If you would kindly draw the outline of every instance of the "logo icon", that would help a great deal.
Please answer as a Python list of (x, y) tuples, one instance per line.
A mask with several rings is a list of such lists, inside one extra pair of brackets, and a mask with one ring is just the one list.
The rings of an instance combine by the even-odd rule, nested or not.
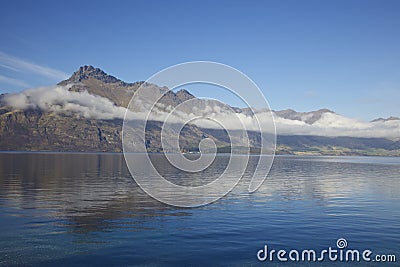
[[(276, 143), (276, 131), (272, 113), (263, 94), (253, 81), (239, 71), (229, 66), (218, 63), (201, 61), (180, 64), (164, 69), (151, 77), (136, 90), (128, 105), (123, 124), (123, 148), (125, 160), (133, 178), (143, 191), (155, 199), (170, 205), (182, 207), (194, 207), (208, 204), (221, 198), (231, 191), (237, 184), (245, 173), (250, 159), (256, 157), (256, 166), (250, 172), (251, 180), (247, 191), (251, 193), (257, 190), (266, 178), (273, 162)], [(163, 173), (163, 167), (155, 166), (152, 152), (149, 148), (155, 141), (163, 148), (159, 151), (164, 159), (164, 163), (174, 168), (182, 179), (190, 180), (197, 173), (207, 171), (218, 159), (218, 145), (215, 139), (206, 134), (202, 134), (202, 139), (198, 144), (198, 154), (193, 158), (185, 154), (180, 144), (180, 140), (183, 130), (188, 127), (194, 133), (201, 132), (201, 129), (216, 128), (225, 133), (229, 142), (228, 155), (229, 159), (222, 172), (209, 183), (197, 186), (174, 183), (167, 174)], [(187, 98), (174, 104), (172, 90), (190, 84), (208, 84), (230, 92), (240, 98), (248, 107), (240, 109), (232, 107), (222, 102), (212, 99)], [(215, 175), (211, 170), (206, 175)]]

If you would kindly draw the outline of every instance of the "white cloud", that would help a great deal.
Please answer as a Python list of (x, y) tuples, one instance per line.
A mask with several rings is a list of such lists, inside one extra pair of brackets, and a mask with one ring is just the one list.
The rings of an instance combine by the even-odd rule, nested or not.
[(87, 91), (79, 92), (68, 91), (69, 87), (57, 86), (52, 86), (26, 90), (20, 93), (12, 94), (8, 94), (3, 97), (6, 104), (17, 109), (21, 109), (38, 108), (45, 111), (62, 112), (68, 111), (77, 113), (85, 118), (104, 119), (108, 119), (123, 118), (126, 108), (115, 106), (109, 99), (102, 97), (89, 94)]
[[(116, 118), (123, 119), (126, 109), (115, 105), (109, 99), (95, 95), (90, 94), (86, 91), (80, 92), (69, 91), (70, 87), (58, 86), (52, 86), (26, 90), (20, 93), (4, 95), (4, 99), (8, 105), (18, 109), (37, 108), (44, 110), (56, 112), (74, 112), (86, 118), (103, 119), (107, 120)], [(315, 122), (311, 124), (298, 120), (285, 119), (274, 114), (274, 119), (278, 135), (308, 135), (331, 136), (376, 137), (400, 138), (400, 120), (366, 122), (345, 117), (334, 113), (326, 112)], [(192, 102), (178, 110), (174, 110), (169, 106), (159, 104), (154, 108), (149, 119), (163, 122), (168, 118), (169, 122), (182, 124), (187, 123), (190, 118), (199, 117), (208, 117), (212, 120), (194, 120), (193, 123), (201, 127), (220, 129), (220, 125), (212, 121), (217, 121), (228, 129), (240, 129), (242, 123), (247, 130), (260, 130), (254, 118), (244, 113), (235, 113), (227, 107), (217, 105), (214, 101), (203, 102), (197, 99), (198, 103)], [(135, 110), (128, 112), (128, 118), (142, 120), (146, 119), (147, 111), (152, 108), (152, 103), (148, 103), (144, 98), (134, 103)], [(270, 114), (266, 111), (260, 111), (256, 113), (260, 124), (267, 125), (267, 129), (272, 129), (273, 125)]]
[(294, 120), (290, 120), (275, 116), (275, 121), (278, 134), (293, 135), (308, 135), (331, 136), (341, 136), (364, 137), (375, 137), (400, 138), (400, 120), (385, 121), (367, 122), (345, 117), (334, 113), (324, 113), (319, 120), (312, 124), (308, 124), (302, 121)]
[(5, 76), (4, 76), (0, 74), (0, 81), (1, 83), (5, 83), (18, 86), (25, 87), (29, 87), (29, 85), (23, 81), (16, 79)]
[(0, 66), (12, 70), (21, 72), (25, 72), (32, 73), (58, 80), (62, 80), (67, 78), (68, 74), (64, 73), (64, 72), (47, 67), (36, 64), (25, 60), (14, 57), (3, 52), (0, 52)]

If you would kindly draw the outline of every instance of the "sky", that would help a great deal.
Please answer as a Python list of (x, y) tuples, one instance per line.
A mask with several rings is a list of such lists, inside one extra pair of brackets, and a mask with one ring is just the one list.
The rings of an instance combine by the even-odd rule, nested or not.
[[(291, 108), (301, 112), (327, 108), (348, 117), (370, 120), (380, 117), (400, 116), (400, 1), (395, 0), (323, 1), (95, 1), (36, 1), (2, 0), (0, 4), (0, 93), (13, 93), (29, 88), (52, 85), (66, 78), (83, 65), (93, 65), (127, 82), (142, 81), (165, 68), (180, 63), (199, 60), (219, 62), (229, 65), (243, 72), (257, 84), (274, 110)], [(220, 99), (233, 105), (242, 105), (232, 96), (227, 96), (224, 90), (192, 88), (195, 95)]]

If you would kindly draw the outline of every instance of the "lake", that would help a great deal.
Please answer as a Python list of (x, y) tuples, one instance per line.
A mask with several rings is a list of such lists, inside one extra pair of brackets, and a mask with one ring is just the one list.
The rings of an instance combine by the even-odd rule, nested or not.
[[(400, 158), (374, 157), (277, 156), (268, 177), (259, 190), (251, 194), (247, 190), (249, 171), (235, 189), (223, 198), (209, 205), (196, 208), (178, 208), (161, 203), (148, 196), (136, 185), (127, 168), (122, 154), (48, 153), (0, 153), (0, 266), (7, 266), (126, 266), (343, 266), (397, 266), (400, 260)], [(267, 245), (270, 250), (312, 249), (317, 251), (336, 246), (336, 241), (340, 238), (346, 239), (348, 248), (363, 250), (368, 248), (375, 254), (396, 255), (397, 263), (323, 261), (319, 262), (280, 262), (276, 259), (262, 262), (257, 259), (257, 253)], [(173, 182), (199, 184), (210, 179), (210, 173), (205, 172), (188, 181), (173, 169), (161, 168)], [(228, 155), (217, 155), (212, 172), (217, 172), (225, 166)], [(162, 156), (156, 154), (151, 156), (154, 162), (163, 162)], [(250, 161), (257, 159), (251, 156)]]

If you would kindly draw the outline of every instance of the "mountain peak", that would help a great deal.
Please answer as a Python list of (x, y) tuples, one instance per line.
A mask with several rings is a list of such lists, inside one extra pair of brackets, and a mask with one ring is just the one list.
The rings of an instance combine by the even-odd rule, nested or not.
[(391, 116), (388, 118), (380, 118), (372, 120), (371, 122), (385, 122), (389, 121), (400, 120), (400, 118), (398, 117)]
[(324, 108), (325, 109), (320, 109), (315, 111), (305, 112), (298, 112), (292, 109), (288, 109), (279, 111), (275, 111), (275, 114), (285, 119), (296, 120), (302, 121), (308, 124), (312, 124), (317, 121), (326, 113), (334, 113), (332, 114), (336, 113), (328, 109)]
[(185, 101), (190, 99), (195, 98), (192, 94), (185, 89), (183, 89), (176, 92), (176, 96), (182, 101)]
[(115, 83), (119, 82), (123, 83), (123, 82), (115, 77), (108, 74), (99, 68), (96, 68), (90, 65), (83, 65), (85, 66), (81, 66), (78, 70), (74, 72), (70, 78), (60, 83), (60, 84), (67, 83), (77, 83), (87, 79), (92, 78), (99, 80), (105, 83)]
[(314, 112), (325, 113), (336, 113), (334, 111), (324, 108), (322, 109), (320, 109)]

